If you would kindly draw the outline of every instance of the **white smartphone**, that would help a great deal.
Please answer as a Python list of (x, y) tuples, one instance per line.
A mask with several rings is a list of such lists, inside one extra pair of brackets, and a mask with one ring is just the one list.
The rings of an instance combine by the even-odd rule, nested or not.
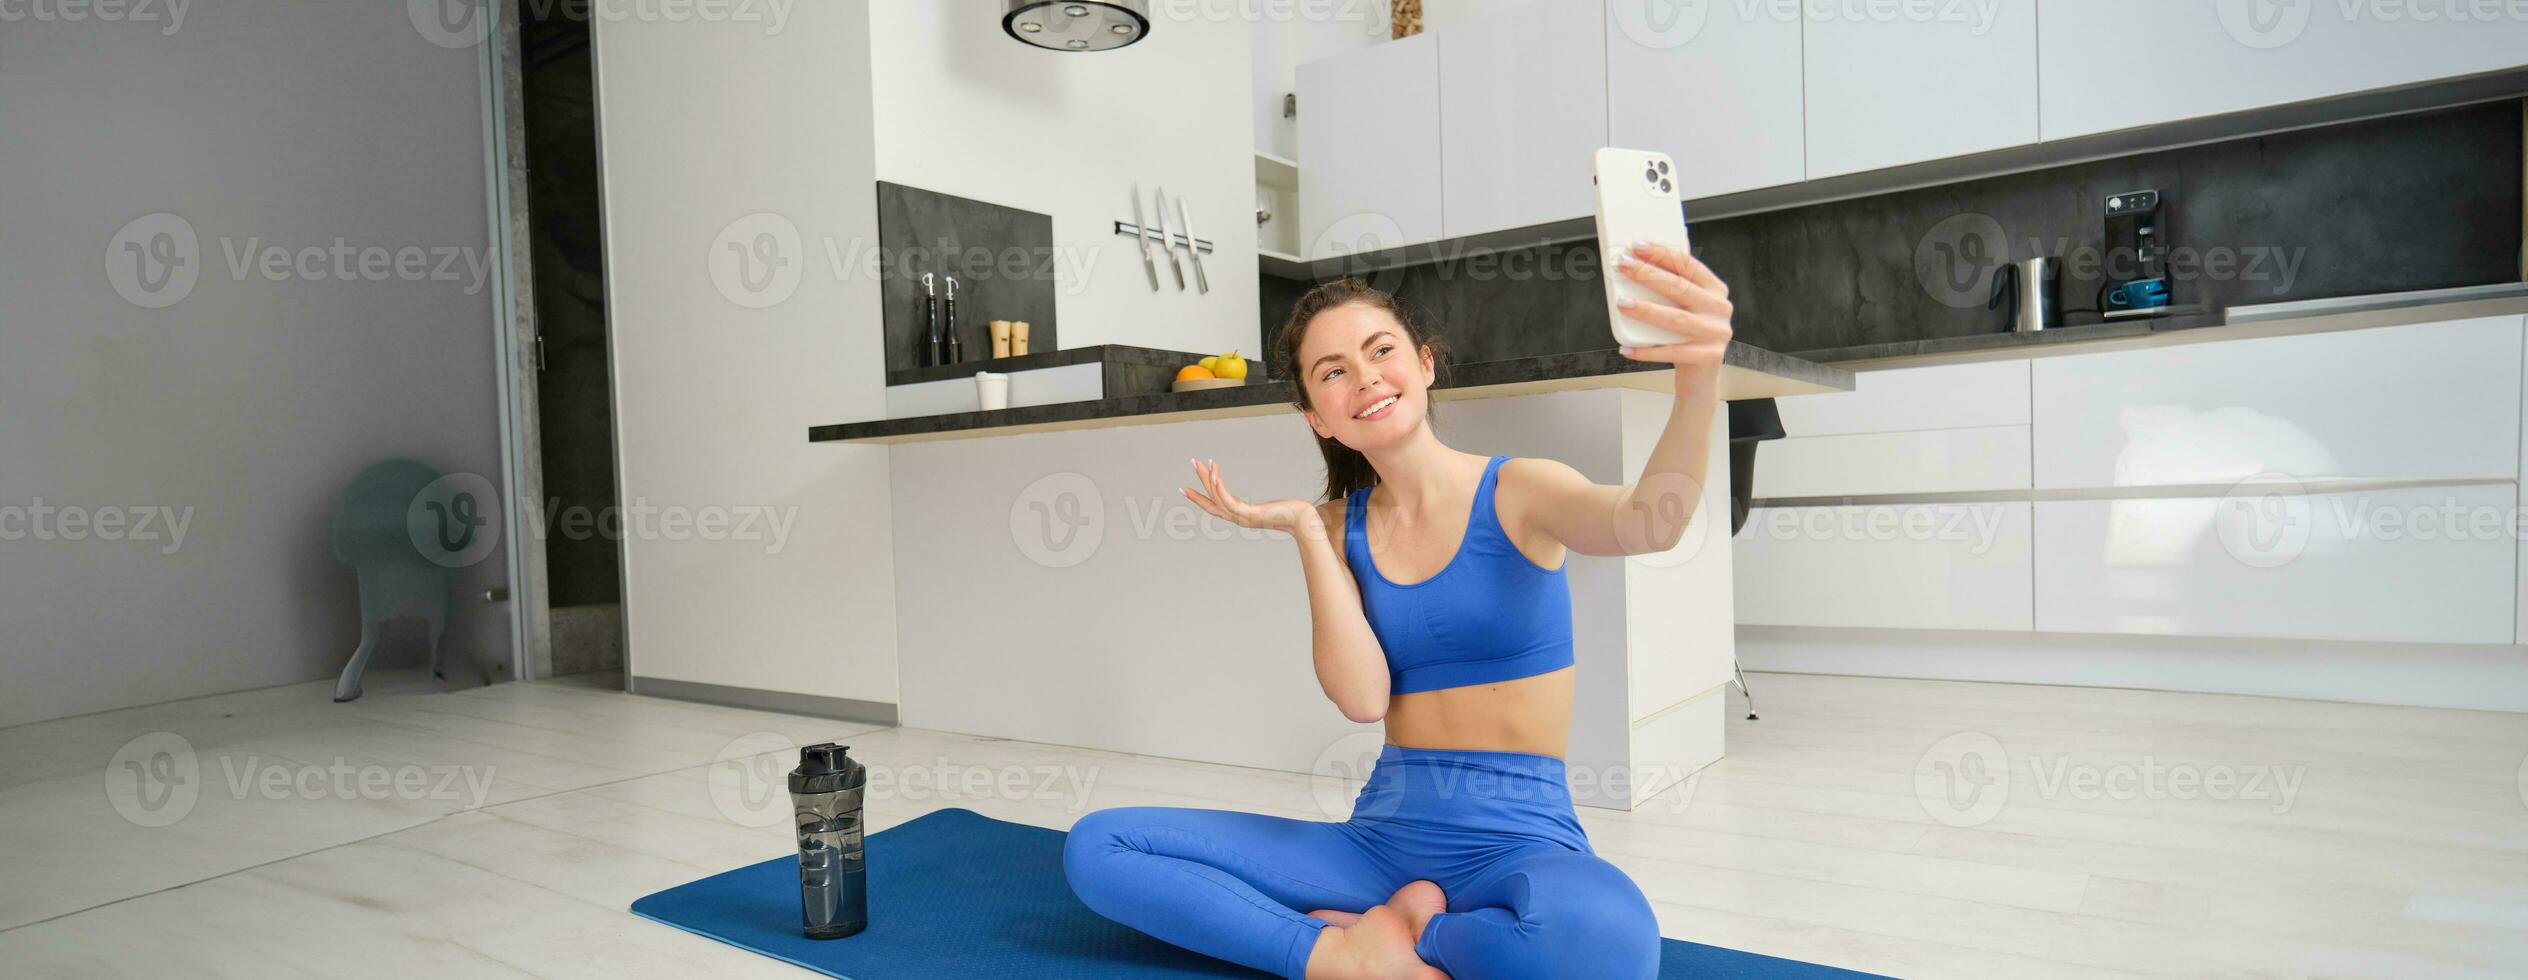
[(1619, 344), (1627, 346), (1654, 346), (1681, 342), (1684, 338), (1626, 315), (1616, 303), (1627, 296), (1639, 303), (1675, 306), (1657, 293), (1625, 276), (1614, 263), (1636, 241), (1646, 241), (1685, 250), (1690, 247), (1673, 161), (1664, 154), (1652, 151), (1605, 147), (1594, 152), (1591, 173), (1597, 203), (1596, 226), (1611, 334)]

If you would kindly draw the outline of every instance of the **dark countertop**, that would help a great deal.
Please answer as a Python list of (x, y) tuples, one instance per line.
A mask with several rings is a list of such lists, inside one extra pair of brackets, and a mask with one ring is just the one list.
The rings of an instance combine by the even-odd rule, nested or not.
[[(965, 380), (984, 370), (1003, 373), (1093, 362), (1133, 364), (1173, 369), (1199, 360), (1209, 355), (1120, 344), (1100, 344), (1056, 350), (1041, 350), (1011, 357), (972, 359), (950, 364), (893, 369), (886, 372), (884, 383), (890, 386), (945, 380)], [(1250, 377), (1261, 379), (1265, 365), (1258, 357), (1248, 356)]]
[[(1289, 381), (1252, 379), (1245, 385), (1184, 392), (1162, 392), (1005, 409), (811, 426), (808, 435), (812, 442), (898, 442), (1010, 434), (1021, 431), (1180, 421), (1292, 411), (1293, 394)], [(1453, 365), (1434, 388), (1438, 398), (1483, 397), (1591, 387), (1624, 387), (1668, 392), (1673, 372), (1670, 365), (1632, 360), (1613, 348)], [(1848, 370), (1733, 342), (1724, 356), (1723, 397), (1733, 399), (1850, 390), (1855, 381)], [(977, 362), (952, 367), (970, 374)]]
[(2032, 333), (2001, 332), (1854, 345), (1797, 352), (1794, 356), (1814, 362), (1827, 363), (1981, 351), (2141, 336), (2155, 333), (2226, 325), (2222, 314), (2193, 308), (2155, 317), (2140, 317), (2114, 321), (2079, 323)]
[(2180, 306), (2167, 315), (2097, 322), (2093, 314), (2084, 322), (2033, 333), (2000, 332), (1855, 345), (1798, 352), (1790, 356), (1822, 364), (1944, 355), (2112, 340), (2254, 324), (2275, 324), (2283, 333), (2404, 322), (2437, 316), (2477, 315), (2490, 310), (2507, 311), (2528, 297), (2528, 283), (2506, 282), (2408, 292), (2331, 297), (2209, 310)]

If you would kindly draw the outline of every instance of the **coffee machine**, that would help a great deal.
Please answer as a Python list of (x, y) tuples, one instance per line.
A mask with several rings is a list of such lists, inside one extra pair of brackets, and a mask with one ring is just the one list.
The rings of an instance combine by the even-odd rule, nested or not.
[(2106, 201), (2104, 281), (2098, 307), (2106, 320), (2163, 315), (2171, 301), (2167, 264), (2169, 248), (2161, 193), (2153, 188), (2112, 194)]

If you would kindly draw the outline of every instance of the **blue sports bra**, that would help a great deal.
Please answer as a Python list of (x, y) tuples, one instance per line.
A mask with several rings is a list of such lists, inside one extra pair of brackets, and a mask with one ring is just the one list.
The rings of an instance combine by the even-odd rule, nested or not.
[(1457, 552), (1440, 571), (1422, 582), (1400, 585), (1389, 580), (1374, 566), (1366, 536), (1366, 502), (1371, 488), (1355, 489), (1347, 497), (1344, 555), (1359, 586), (1366, 618), (1384, 650), (1391, 674), (1392, 695), (1508, 680), (1545, 673), (1574, 664), (1567, 558), (1560, 568), (1545, 569), (1521, 553), (1500, 525), (1493, 500), (1498, 470), (1508, 456), (1493, 456), (1478, 483), (1469, 520)]

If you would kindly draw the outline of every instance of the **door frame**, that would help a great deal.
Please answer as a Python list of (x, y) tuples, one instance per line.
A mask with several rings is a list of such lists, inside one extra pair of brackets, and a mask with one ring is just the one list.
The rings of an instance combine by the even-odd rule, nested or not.
[(493, 19), (478, 49), (487, 208), (496, 340), (500, 424), (507, 523), (512, 643), (508, 671), (513, 680), (536, 681), (552, 676), (551, 620), (543, 506), (544, 490), (539, 414), (539, 327), (535, 316), (532, 263), (525, 260), (530, 240), (518, 8), (517, 0), (485, 0), (480, 13)]

